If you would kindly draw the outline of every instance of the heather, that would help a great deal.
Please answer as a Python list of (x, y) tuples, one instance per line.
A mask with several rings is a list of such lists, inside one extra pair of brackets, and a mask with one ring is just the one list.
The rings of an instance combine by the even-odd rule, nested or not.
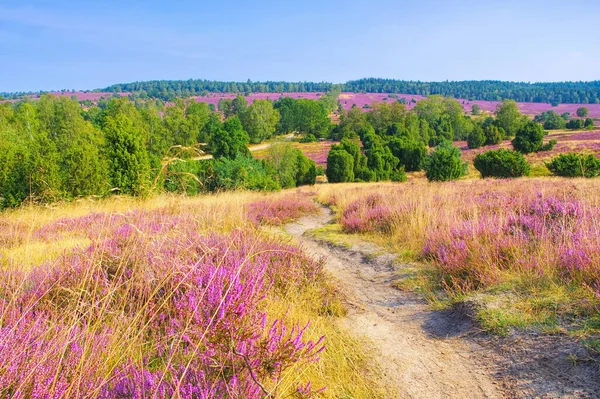
[[(600, 204), (594, 193), (599, 187), (596, 181), (529, 179), (530, 180), (466, 181), (438, 184), (412, 184), (408, 186), (382, 185), (368, 189), (348, 188), (335, 193), (323, 189), (319, 195), (320, 199), (339, 208), (339, 222), (346, 233), (363, 233), (377, 242), (393, 248), (408, 259), (424, 262), (428, 282), (419, 286), (437, 287), (456, 300), (475, 298), (492, 302), (503, 311), (513, 309), (521, 318), (533, 314), (531, 320), (549, 325), (575, 324), (584, 329), (586, 318), (596, 317), (600, 304), (600, 279), (599, 236)], [(490, 318), (501, 317), (492, 312)]]
[(281, 225), (306, 215), (318, 213), (319, 209), (315, 202), (307, 195), (297, 194), (295, 195), (287, 195), (280, 198), (269, 198), (249, 203), (247, 207), (247, 218), (258, 225)]
[[(2, 224), (10, 229), (0, 247), (3, 254), (0, 273), (0, 397), (88, 397), (119, 398), (156, 397), (237, 398), (337, 396), (344, 392), (376, 396), (379, 388), (366, 377), (358, 377), (363, 360), (358, 344), (334, 327), (334, 318), (343, 311), (323, 275), (321, 260), (309, 258), (299, 248), (263, 234), (246, 217), (244, 203), (259, 202), (260, 195), (244, 193), (192, 199), (184, 197), (160, 197), (147, 202), (125, 199), (89, 204), (72, 204), (47, 210), (30, 207), (2, 215)], [(74, 245), (53, 256), (42, 254), (40, 264), (21, 265), (40, 244), (73, 241)], [(15, 256), (23, 245), (30, 249), (20, 258)], [(341, 356), (342, 348), (351, 348), (347, 356)]]

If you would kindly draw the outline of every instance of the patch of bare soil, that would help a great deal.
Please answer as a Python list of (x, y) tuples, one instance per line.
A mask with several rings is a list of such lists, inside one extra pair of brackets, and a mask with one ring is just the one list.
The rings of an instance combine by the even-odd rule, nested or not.
[(285, 230), (299, 240), (307, 252), (319, 257), (327, 257), (326, 269), (339, 283), (340, 289), (345, 295), (349, 311), (344, 323), (346, 327), (372, 342), (386, 379), (394, 385), (402, 398), (595, 398), (600, 397), (600, 380), (595, 364), (588, 362), (573, 363), (570, 359), (575, 351), (582, 351), (581, 346), (574, 342), (567, 343), (565, 337), (531, 336), (516, 336), (509, 338), (498, 338), (480, 334), (466, 311), (460, 309), (450, 312), (431, 311), (425, 301), (417, 295), (394, 288), (394, 282), (402, 276), (403, 264), (397, 262), (395, 256), (384, 252), (370, 243), (358, 241), (350, 248), (332, 246), (305, 236), (305, 232), (332, 222), (333, 217), (329, 208), (324, 208), (321, 215), (306, 217), (285, 226)]

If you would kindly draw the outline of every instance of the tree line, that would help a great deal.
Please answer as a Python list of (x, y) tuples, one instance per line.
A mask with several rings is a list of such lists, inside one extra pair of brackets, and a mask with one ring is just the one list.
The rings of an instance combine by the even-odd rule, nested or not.
[[(434, 94), (471, 100), (499, 101), (509, 99), (521, 102), (533, 102), (557, 104), (564, 103), (586, 103), (591, 104), (600, 103), (600, 81), (582, 82), (561, 82), (537, 83), (494, 81), (459, 81), (427, 82), (372, 78), (367, 78), (339, 84), (324, 82), (276, 82), (272, 81), (262, 82), (229, 82), (198, 79), (180, 80), (158, 80), (117, 84), (93, 91), (120, 92), (132, 92), (134, 97), (159, 99), (170, 101), (180, 97), (201, 96), (211, 93), (245, 93), (323, 92), (338, 90), (352, 92), (368, 92), (398, 94), (410, 94), (426, 96)], [(2, 97), (14, 99), (28, 93), (0, 93)]]
[(201, 80), (174, 81), (170, 80), (141, 82), (113, 85), (101, 90), (112, 92), (129, 91), (153, 98), (160, 98), (166, 101), (179, 97), (202, 95), (210, 93), (272, 93), (295, 92), (325, 92), (336, 88), (342, 91), (355, 92), (395, 93), (428, 96), (434, 94), (472, 100), (500, 101), (506, 99), (512, 99), (519, 102), (562, 103), (600, 103), (600, 81), (584, 82), (566, 82), (536, 83), (493, 81), (461, 81), (427, 82), (369, 78), (351, 81), (337, 85), (325, 82), (224, 82)]
[[(101, 101), (95, 106), (87, 107), (70, 98), (45, 95), (39, 100), (0, 104), (0, 209), (19, 205), (23, 202), (49, 202), (87, 196), (105, 196), (115, 193), (140, 196), (162, 190), (192, 194), (200, 192), (233, 189), (277, 190), (304, 184), (313, 184), (318, 171), (315, 163), (298, 150), (284, 144), (272, 148), (266, 161), (252, 158), (248, 148), (249, 143), (259, 143), (273, 136), (296, 132), (323, 137), (330, 131), (329, 111), (333, 104), (328, 96), (315, 100), (285, 98), (279, 101), (257, 100), (251, 105), (241, 96), (219, 105), (223, 108), (218, 112), (205, 103), (179, 99), (169, 106), (160, 101), (132, 101), (127, 98), (115, 98)], [(206, 153), (212, 154), (213, 159), (203, 159)]]

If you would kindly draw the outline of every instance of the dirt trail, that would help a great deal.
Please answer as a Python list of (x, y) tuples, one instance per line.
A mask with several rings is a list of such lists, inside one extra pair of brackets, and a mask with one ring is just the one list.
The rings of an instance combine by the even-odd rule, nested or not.
[[(380, 254), (372, 244), (360, 241), (350, 249), (335, 247), (317, 241), (304, 235), (307, 230), (323, 226), (331, 221), (333, 217), (329, 208), (323, 208), (322, 215), (306, 217), (285, 226), (286, 231), (297, 238), (308, 252), (315, 256), (327, 257), (326, 268), (339, 282), (340, 288), (347, 297), (349, 312), (345, 322), (347, 327), (370, 340), (377, 351), (384, 377), (397, 387), (399, 398), (455, 399), (474, 398), (576, 398), (597, 397), (588, 390), (578, 390), (559, 378), (554, 366), (548, 373), (545, 364), (534, 364), (532, 353), (501, 344), (492, 344), (489, 338), (481, 340), (464, 338), (474, 330), (470, 319), (458, 314), (446, 312), (435, 312), (428, 309), (427, 303), (415, 294), (395, 289), (392, 284), (395, 279), (401, 278), (404, 265), (397, 263), (391, 254)], [(558, 373), (571, 371), (564, 369), (564, 364), (560, 363)], [(507, 357), (507, 350), (513, 353)]]

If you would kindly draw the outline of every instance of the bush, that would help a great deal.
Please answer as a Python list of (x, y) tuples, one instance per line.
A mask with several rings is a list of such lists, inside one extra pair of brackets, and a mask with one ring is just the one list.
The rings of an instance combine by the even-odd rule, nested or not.
[(189, 195), (195, 195), (200, 193), (203, 190), (202, 183), (199, 178), (199, 174), (203, 171), (203, 166), (205, 162), (193, 160), (181, 160), (181, 161), (173, 163), (168, 166), (166, 177), (164, 183), (165, 190), (169, 192), (181, 193)]
[(490, 124), (484, 127), (485, 145), (492, 145), (501, 144), (503, 137), (503, 129), (499, 128), (492, 124)]
[(222, 158), (215, 162), (214, 171), (214, 189), (219, 190), (230, 190), (241, 189), (254, 190), (275, 191), (281, 188), (279, 184), (275, 179), (276, 172), (272, 166), (269, 168), (267, 164), (248, 156), (239, 153), (234, 159)]
[(539, 150), (543, 143), (544, 131), (542, 127), (539, 123), (533, 121), (529, 121), (517, 131), (515, 139), (512, 140), (512, 144), (514, 149), (524, 154), (535, 152)]
[(306, 135), (299, 140), (300, 143), (309, 143), (318, 141), (317, 137), (316, 136), (312, 134), (307, 134), (309, 135)]
[(399, 159), (399, 165), (404, 166), (404, 171), (417, 171), (421, 170), (424, 161), (427, 155), (427, 150), (424, 143), (413, 140), (404, 137), (402, 138), (394, 138), (390, 140), (389, 145), (391, 151), (394, 156)]
[(430, 181), (444, 181), (455, 180), (466, 174), (467, 164), (462, 162), (460, 149), (449, 143), (444, 142), (437, 147), (434, 152), (427, 157), (425, 164), (426, 177)]
[(584, 125), (584, 121), (581, 119), (571, 119), (568, 123), (567, 121), (566, 127), (569, 129), (575, 130), (578, 129), (582, 129)]
[(536, 152), (551, 151), (557, 143), (557, 141), (555, 140), (551, 140), (547, 143), (542, 145)]
[(333, 183), (344, 182), (350, 182), (354, 180), (354, 159), (349, 153), (341, 149), (333, 149), (328, 153), (326, 174), (329, 182)]
[(468, 148), (473, 149), (479, 148), (483, 146), (486, 142), (486, 137), (482, 128), (478, 126), (477, 125), (469, 135), (467, 140)]
[(545, 165), (555, 175), (565, 177), (585, 177), (589, 178), (598, 176), (600, 172), (600, 159), (591, 154), (575, 153), (570, 153), (566, 154), (561, 154)]
[(529, 175), (530, 167), (523, 155), (518, 152), (506, 149), (499, 149), (497, 150), (491, 150), (476, 156), (474, 162), (474, 166), (481, 174), (483, 178), (488, 177), (511, 178), (525, 176)]

